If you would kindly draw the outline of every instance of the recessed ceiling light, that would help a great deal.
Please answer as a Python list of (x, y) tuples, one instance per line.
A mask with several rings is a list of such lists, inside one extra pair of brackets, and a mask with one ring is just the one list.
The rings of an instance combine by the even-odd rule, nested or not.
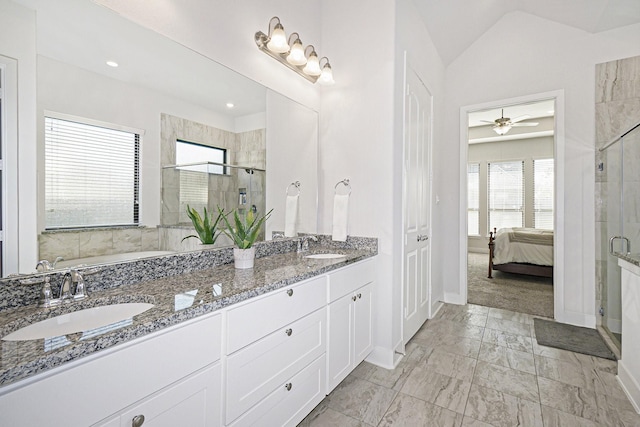
[(106, 64), (111, 67), (115, 68), (118, 67), (119, 64), (117, 62), (113, 61), (106, 61)]
[(229, 108), (233, 108), (234, 106), (234, 104), (230, 102), (225, 105)]

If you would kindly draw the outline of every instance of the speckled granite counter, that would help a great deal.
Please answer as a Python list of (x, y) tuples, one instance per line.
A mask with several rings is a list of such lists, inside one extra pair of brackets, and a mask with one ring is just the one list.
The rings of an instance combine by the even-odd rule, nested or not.
[(615, 255), (616, 256), (621, 259), (626, 261), (636, 266), (640, 267), (640, 254), (636, 253), (629, 253), (625, 254), (616, 252)]
[[(29, 341), (0, 341), (0, 386), (4, 386), (79, 358), (162, 329), (271, 291), (336, 269), (376, 255), (378, 248), (344, 249), (329, 248), (315, 245), (310, 252), (301, 254), (289, 252), (257, 258), (253, 269), (236, 270), (231, 263), (187, 273), (149, 280), (134, 284), (105, 289), (95, 292), (85, 301), (53, 309), (38, 308), (33, 305), (6, 310), (0, 313), (0, 338), (29, 324), (61, 314), (95, 306), (127, 302), (151, 302), (155, 307), (127, 321), (122, 322), (98, 335), (75, 336), (65, 336)], [(304, 256), (316, 252), (344, 253), (345, 257), (333, 259), (309, 259)]]

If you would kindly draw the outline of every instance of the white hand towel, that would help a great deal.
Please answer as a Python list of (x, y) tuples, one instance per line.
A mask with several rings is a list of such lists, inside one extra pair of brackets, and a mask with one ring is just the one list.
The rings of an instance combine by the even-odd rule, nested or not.
[(297, 226), (298, 204), (299, 195), (287, 195), (286, 201), (285, 216), (285, 220), (284, 237), (297, 237)]
[(348, 219), (348, 213), (349, 195), (340, 195), (336, 194), (334, 197), (333, 226), (332, 240), (337, 241), (346, 241), (347, 237)]

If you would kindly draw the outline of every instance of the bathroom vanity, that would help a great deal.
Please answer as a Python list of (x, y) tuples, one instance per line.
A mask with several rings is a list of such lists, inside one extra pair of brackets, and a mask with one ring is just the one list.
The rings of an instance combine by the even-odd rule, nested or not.
[[(97, 426), (187, 425), (192, 426), (296, 425), (343, 379), (372, 351), (372, 297), (374, 286), (376, 249), (331, 249), (342, 257), (310, 259), (307, 253), (285, 252), (257, 258), (254, 270), (235, 270), (231, 264), (93, 292), (87, 302), (145, 301), (154, 304), (154, 308), (136, 316), (126, 325), (93, 337), (60, 337), (56, 340), (2, 341), (2, 360), (0, 396), (0, 424), (16, 426), (50, 425)], [(14, 320), (21, 309), (28, 319), (44, 309), (25, 307), (0, 313), (2, 336), (26, 322)]]

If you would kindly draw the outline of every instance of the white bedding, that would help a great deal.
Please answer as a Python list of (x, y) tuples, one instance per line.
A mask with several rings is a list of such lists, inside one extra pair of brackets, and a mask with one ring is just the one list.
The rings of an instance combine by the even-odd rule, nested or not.
[(553, 266), (553, 243), (538, 244), (520, 241), (522, 240), (543, 241), (553, 241), (553, 231), (524, 228), (504, 228), (497, 231), (495, 238), (494, 255), (493, 264), (503, 264), (512, 262), (525, 263), (547, 266)]

